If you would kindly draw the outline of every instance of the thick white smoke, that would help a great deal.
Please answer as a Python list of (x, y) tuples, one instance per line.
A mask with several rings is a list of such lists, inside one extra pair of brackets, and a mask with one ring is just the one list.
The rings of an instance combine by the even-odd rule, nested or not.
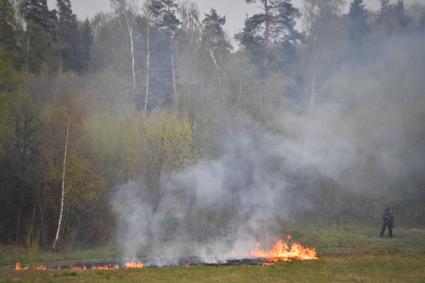
[[(165, 192), (157, 208), (151, 204), (144, 193), (145, 188), (142, 183), (132, 182), (118, 188), (112, 202), (118, 217), (117, 236), (125, 257), (135, 257), (139, 254), (159, 255), (163, 258), (176, 259), (183, 256), (195, 255), (207, 262), (216, 262), (225, 259), (230, 251), (247, 253), (257, 240), (282, 236), (281, 223), (287, 223), (306, 212), (316, 211), (316, 204), (313, 195), (322, 184), (320, 180), (331, 180), (338, 190), (383, 194), (394, 180), (422, 170), (425, 151), (419, 137), (424, 137), (425, 97), (423, 92), (424, 52), (418, 46), (425, 46), (422, 37), (394, 37), (373, 50), (369, 62), (362, 64), (349, 64), (335, 69), (335, 74), (322, 84), (317, 105), (300, 115), (282, 107), (275, 110), (270, 121), (256, 122), (244, 115), (235, 115), (229, 125), (229, 134), (221, 143), (222, 154), (220, 158), (213, 160), (202, 159), (162, 183)], [(332, 209), (349, 204), (336, 202)]]

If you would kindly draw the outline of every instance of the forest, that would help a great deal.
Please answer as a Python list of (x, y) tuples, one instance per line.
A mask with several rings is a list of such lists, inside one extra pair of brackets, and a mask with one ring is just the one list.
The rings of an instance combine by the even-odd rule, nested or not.
[(191, 242), (204, 254), (212, 246), (221, 253), (223, 241), (236, 245), (242, 237), (261, 237), (265, 231), (272, 233), (300, 225), (335, 227), (347, 224), (370, 225), (381, 225), (382, 212), (388, 206), (394, 211), (397, 227), (425, 227), (425, 5), (382, 0), (378, 10), (367, 9), (363, 0), (305, 0), (301, 9), (288, 0), (235, 0), (258, 6), (258, 13), (246, 18), (244, 27), (236, 34), (225, 33), (226, 17), (213, 9), (205, 14), (200, 12), (195, 1), (157, 0), (111, 0), (112, 13), (99, 13), (89, 19), (80, 19), (73, 13), (71, 0), (57, 0), (56, 7), (49, 9), (46, 0), (0, 0), (0, 241), (2, 245), (22, 246), (34, 240), (45, 249), (98, 247), (118, 244), (125, 255), (131, 256), (144, 247), (176, 251), (182, 242)]

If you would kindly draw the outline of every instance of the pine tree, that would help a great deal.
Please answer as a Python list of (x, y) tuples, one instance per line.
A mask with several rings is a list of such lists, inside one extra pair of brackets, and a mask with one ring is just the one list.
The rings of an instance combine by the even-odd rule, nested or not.
[(61, 54), (61, 58), (63, 71), (72, 71), (79, 72), (83, 66), (80, 66), (79, 61), (80, 53), (79, 55), (78, 36), (78, 28), (76, 16), (73, 14), (70, 0), (57, 0), (58, 16), (58, 33), (60, 50)]
[[(295, 28), (297, 19), (301, 16), (299, 10), (294, 7), (290, 0), (260, 0), (264, 8), (263, 12), (255, 15), (246, 20), (244, 30), (240, 33), (236, 35), (236, 39), (240, 42), (243, 47), (251, 53), (253, 59), (256, 64), (267, 68), (271, 61), (275, 66), (284, 64), (282, 61), (277, 64), (276, 59), (285, 57), (290, 58), (293, 54), (296, 42), (301, 39), (301, 35)], [(253, 0), (245, 0), (250, 3), (258, 2)]]
[(385, 34), (389, 34), (395, 32), (399, 32), (405, 29), (409, 26), (410, 21), (405, 8), (404, 1), (400, 0), (394, 4), (390, 4), (388, 0), (381, 0), (381, 8), (379, 12), (378, 24), (379, 24), (381, 31)]
[(168, 36), (169, 44), (170, 48), (169, 53), (170, 53), (171, 71), (171, 82), (172, 94), (171, 101), (175, 103), (177, 96), (177, 87), (176, 68), (175, 64), (174, 43), (175, 36), (181, 24), (180, 20), (177, 17), (177, 10), (178, 6), (175, 0), (152, 0), (150, 4), (150, 12), (154, 26)]
[(254, 21), (257, 25), (260, 24), (264, 24), (263, 38), (264, 42), (264, 47), (267, 49), (269, 46), (270, 28), (272, 20), (271, 11), (271, 0), (245, 0), (245, 2), (250, 3), (248, 4), (260, 2), (262, 5), (263, 9), (263, 13), (259, 14), (258, 15), (257, 13), (258, 17), (253, 16), (255, 17), (255, 21)]
[(54, 53), (54, 42), (56, 34), (56, 30), (55, 29), (57, 20), (55, 11), (49, 11), (46, 0), (27, 0), (22, 2), (21, 7), (21, 13), (26, 22), (25, 41), (25, 55), (26, 69), (27, 73), (32, 72), (38, 72), (43, 63), (49, 63), (48, 60), (49, 56)]
[(395, 18), (396, 18), (400, 29), (404, 29), (408, 27), (410, 21), (408, 16), (407, 13), (404, 2), (403, 0), (399, 0), (395, 5), (394, 10)]
[(151, 3), (150, 10), (155, 26), (165, 32), (172, 37), (174, 36), (181, 24), (180, 20), (176, 17), (178, 5), (174, 0), (152, 0)]
[(21, 79), (21, 75), (19, 71), (21, 60), (20, 56), (21, 54), (21, 47), (19, 43), (21, 32), (21, 28), (18, 23), (15, 9), (12, 2), (9, 0), (0, 0), (0, 94), (5, 91), (8, 92), (13, 91)]
[(223, 26), (226, 22), (226, 18), (218, 15), (215, 9), (211, 9), (210, 14), (206, 14), (204, 19), (202, 23), (203, 24), (202, 37), (202, 43), (208, 54), (211, 59), (216, 70), (218, 83), (218, 88), (222, 98), (222, 102), (226, 104), (226, 102), (222, 88), (222, 65), (224, 61), (230, 53), (232, 47), (227, 41), (223, 30)]
[(368, 32), (367, 13), (363, 0), (353, 0), (353, 2), (351, 3), (348, 15), (350, 34), (353, 45), (354, 44), (360, 43), (367, 32)]
[(389, 0), (381, 0), (380, 16), (381, 15), (382, 15), (388, 12), (390, 5)]
[(28, 24), (32, 23), (37, 24), (44, 28), (46, 30), (51, 30), (51, 26), (50, 17), (51, 15), (46, 0), (27, 0), (22, 2), (22, 9), (23, 15)]
[(80, 71), (85, 72), (88, 68), (91, 57), (91, 50), (93, 43), (93, 32), (91, 28), (89, 20), (87, 19), (84, 23), (82, 29), (80, 53), (80, 57), (79, 61)]
[(211, 9), (210, 13), (205, 15), (203, 22), (202, 38), (202, 42), (207, 45), (208, 49), (212, 49), (216, 54), (225, 55), (229, 53), (232, 47), (228, 41), (226, 40), (225, 35), (223, 28), (226, 22), (225, 16), (218, 16), (216, 9)]
[(279, 69), (285, 68), (288, 69), (297, 60), (296, 47), (297, 43), (301, 40), (302, 34), (295, 29), (296, 23), (301, 14), (292, 4), (290, 0), (278, 0), (273, 3), (272, 16), (272, 28), (270, 34), (272, 48), (270, 61), (272, 62), (271, 67)]
[(246, 19), (243, 31), (235, 35), (235, 39), (240, 42), (241, 46), (250, 53), (252, 60), (257, 66), (261, 66), (264, 62), (267, 55), (265, 42), (263, 37), (259, 33), (261, 26), (264, 22), (264, 17), (260, 14), (258, 14)]

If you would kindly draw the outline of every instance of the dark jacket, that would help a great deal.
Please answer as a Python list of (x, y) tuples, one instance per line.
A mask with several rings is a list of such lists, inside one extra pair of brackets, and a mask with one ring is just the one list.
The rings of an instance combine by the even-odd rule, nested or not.
[(393, 227), (394, 225), (394, 218), (392, 213), (388, 211), (386, 211), (383, 217), (384, 226), (385, 225), (389, 225), (387, 226)]

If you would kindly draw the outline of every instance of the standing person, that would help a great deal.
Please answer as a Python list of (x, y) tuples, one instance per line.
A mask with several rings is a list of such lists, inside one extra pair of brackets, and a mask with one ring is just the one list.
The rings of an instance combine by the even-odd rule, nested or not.
[(383, 237), (386, 228), (388, 227), (389, 233), (389, 237), (392, 238), (393, 234), (392, 235), (392, 230), (394, 222), (394, 218), (392, 213), (391, 212), (390, 208), (386, 208), (383, 217), (383, 225), (381, 230), (380, 237)]

